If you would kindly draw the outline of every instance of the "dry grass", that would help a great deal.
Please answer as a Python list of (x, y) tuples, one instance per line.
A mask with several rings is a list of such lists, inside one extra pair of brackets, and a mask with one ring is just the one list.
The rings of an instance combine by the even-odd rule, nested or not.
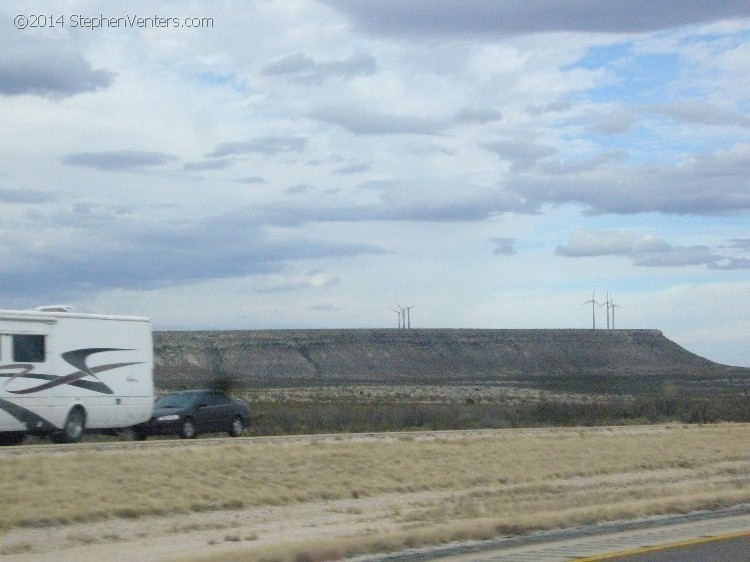
[[(205, 560), (318, 560), (334, 559), (345, 555), (472, 538), (482, 538), (552, 527), (716, 507), (750, 502), (750, 433), (748, 425), (728, 424), (712, 426), (672, 426), (526, 432), (485, 432), (481, 434), (426, 433), (418, 436), (378, 436), (359, 440), (333, 439), (316, 442), (224, 442), (204, 448), (197, 443), (181, 448), (128, 451), (92, 451), (6, 456), (0, 474), (0, 528), (61, 526), (119, 518), (129, 520), (149, 516), (232, 511), (240, 515), (275, 506), (282, 511), (314, 504), (320, 513), (321, 535), (331, 533), (323, 543), (303, 539), (280, 546), (258, 527), (248, 526), (221, 531), (206, 548), (237, 545), (238, 553), (211, 553)], [(352, 523), (346, 530), (328, 530), (325, 517)], [(26, 543), (6, 544), (6, 552), (26, 550)], [(173, 532), (189, 535), (198, 528), (187, 525)], [(129, 540), (119, 532), (115, 543)]]

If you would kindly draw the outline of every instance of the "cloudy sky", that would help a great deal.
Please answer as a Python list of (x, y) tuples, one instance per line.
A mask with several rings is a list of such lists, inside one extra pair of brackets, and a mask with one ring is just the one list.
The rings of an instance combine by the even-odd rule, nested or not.
[[(616, 328), (655, 328), (693, 352), (724, 363), (750, 366), (750, 4), (745, 0), (539, 0), (533, 3), (514, 0), (289, 0), (161, 2), (68, 0), (51, 2), (4, 2), (0, 10), (0, 293), (3, 309), (64, 302), (84, 311), (149, 315), (158, 329), (396, 327), (395, 306), (411, 306), (412, 327), (513, 328), (591, 328), (591, 294), (602, 303), (612, 294)], [(596, 309), (597, 328), (607, 327), (606, 307)]]

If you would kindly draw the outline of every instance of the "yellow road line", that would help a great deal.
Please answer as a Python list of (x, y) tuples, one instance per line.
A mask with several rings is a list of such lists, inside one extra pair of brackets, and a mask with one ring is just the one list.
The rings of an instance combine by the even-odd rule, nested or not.
[(620, 557), (629, 556), (652, 552), (690, 546), (712, 542), (740, 538), (750, 535), (750, 530), (744, 530), (722, 534), (691, 539), (658, 545), (634, 548), (616, 552), (610, 552), (583, 558), (576, 558), (574, 562), (596, 562)]

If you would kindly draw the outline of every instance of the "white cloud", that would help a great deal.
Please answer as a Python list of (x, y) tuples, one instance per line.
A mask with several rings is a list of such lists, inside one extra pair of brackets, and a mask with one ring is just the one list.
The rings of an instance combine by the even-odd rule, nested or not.
[(513, 246), (515, 241), (511, 238), (498, 237), (500, 238), (493, 238), (492, 241), (494, 243), (495, 247), (493, 254), (498, 255), (511, 255), (516, 253)]
[(369, 135), (396, 135), (405, 134), (434, 135), (438, 134), (448, 126), (447, 122), (437, 119), (391, 113), (381, 113), (359, 108), (346, 108), (338, 106), (329, 106), (319, 108), (309, 113), (311, 118), (339, 126), (354, 134)]
[[(715, 215), (743, 213), (750, 210), (750, 192), (746, 179), (750, 173), (750, 144), (738, 144), (727, 150), (719, 150), (713, 153), (688, 155), (675, 165), (659, 163), (636, 165), (601, 165), (569, 177), (559, 177), (554, 167), (546, 166), (547, 174), (538, 174), (529, 182), (526, 178), (512, 180), (511, 190), (538, 208), (546, 203), (564, 204), (573, 203), (584, 205), (587, 213), (593, 214), (606, 213), (627, 214), (656, 212), (670, 214)], [(532, 157), (522, 160), (527, 168), (537, 163), (533, 156), (545, 154), (532, 152)]]
[(667, 252), (673, 248), (664, 241), (649, 235), (639, 235), (623, 231), (578, 231), (571, 234), (568, 246), (557, 246), (556, 254), (571, 257), (619, 255), (629, 256)]
[[(0, 96), (12, 96), (31, 95), (59, 99), (107, 88), (111, 85), (114, 75), (111, 71), (99, 68), (93, 68), (82, 52), (66, 42), (49, 39), (27, 33), (5, 30), (0, 38)], [(0, 11), (6, 22), (13, 18)]]
[[(648, 3), (622, 11), (618, 2), (557, 2), (326, 2), (269, 0), (238, 8), (230, 3), (163, 2), (157, 11), (167, 17), (213, 17), (214, 26), (204, 29), (15, 30), (11, 14), (29, 11), (24, 2), (5, 4), (0, 40), (0, 132), (7, 141), (0, 146), (0, 276), (7, 306), (72, 300), (88, 308), (151, 315), (157, 325), (188, 327), (341, 327), (393, 325), (392, 303), (411, 304), (416, 326), (511, 327), (585, 327), (588, 321), (581, 303), (592, 290), (614, 290), (623, 304), (623, 327), (669, 327), (668, 334), (689, 338), (704, 349), (732, 339), (708, 302), (695, 304), (701, 327), (691, 332), (689, 319), (642, 314), (643, 303), (690, 283), (707, 294), (746, 284), (750, 259), (746, 218), (750, 212), (750, 146), (747, 141), (750, 73), (747, 61), (748, 3)], [(72, 0), (59, 11), (112, 16), (153, 12), (152, 4), (140, 0), (96, 4)], [(737, 310), (747, 304), (747, 294), (738, 292)], [(727, 343), (714, 348), (730, 356)]]
[(270, 76), (281, 76), (303, 82), (320, 82), (330, 78), (350, 78), (361, 75), (373, 75), (377, 69), (377, 62), (373, 56), (363, 53), (356, 53), (345, 59), (325, 62), (317, 62), (312, 58), (304, 53), (297, 53), (282, 58), (267, 65), (263, 68), (263, 73)]
[(630, 258), (635, 266), (658, 267), (678, 267), (703, 265), (716, 269), (740, 269), (750, 267), (750, 260), (723, 255), (704, 245), (682, 246), (674, 246), (659, 238), (649, 235), (642, 235), (624, 231), (578, 231), (571, 233), (568, 245), (556, 247), (555, 254), (567, 257), (623, 256)]
[(632, 2), (625, 8), (616, 0), (600, 0), (593, 4), (584, 0), (538, 0), (534, 2), (499, 2), (495, 0), (475, 0), (470, 10), (449, 0), (414, 0), (406, 4), (397, 0), (384, 0), (374, 3), (367, 0), (326, 0), (332, 5), (349, 14), (359, 26), (370, 32), (385, 35), (455, 35), (461, 37), (479, 37), (496, 38), (503, 35), (563, 31), (579, 31), (621, 33), (650, 31), (693, 24), (750, 16), (750, 8), (741, 1), (721, 2), (692, 2), (688, 0), (678, 0), (667, 3), (642, 1)]
[(654, 112), (691, 123), (722, 127), (728, 127), (750, 128), (750, 115), (741, 112), (733, 108), (699, 101), (685, 101), (667, 105), (660, 105), (647, 108)]
[(63, 158), (63, 163), (67, 164), (94, 168), (109, 171), (122, 171), (137, 170), (145, 168), (164, 165), (176, 160), (177, 157), (157, 152), (134, 150), (123, 150), (121, 151), (72, 153)]
[(258, 153), (268, 155), (286, 152), (299, 152), (303, 151), (307, 143), (307, 139), (303, 137), (293, 136), (289, 137), (272, 137), (258, 138), (250, 141), (230, 142), (223, 143), (207, 154), (207, 157), (214, 158), (219, 158), (243, 155), (253, 153)]

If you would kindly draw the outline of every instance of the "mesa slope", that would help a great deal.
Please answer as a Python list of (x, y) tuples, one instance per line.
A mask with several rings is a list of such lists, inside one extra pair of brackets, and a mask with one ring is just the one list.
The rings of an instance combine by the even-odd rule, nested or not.
[(670, 381), (680, 388), (704, 390), (708, 387), (746, 387), (750, 382), (750, 369), (721, 365), (689, 352), (656, 330), (599, 330), (547, 329), (525, 330), (425, 329), (348, 329), (340, 330), (176, 331), (154, 332), (155, 370), (157, 386), (171, 388), (209, 385), (220, 379), (242, 387), (347, 384), (503, 384), (564, 390), (590, 390), (625, 391), (641, 390)]

